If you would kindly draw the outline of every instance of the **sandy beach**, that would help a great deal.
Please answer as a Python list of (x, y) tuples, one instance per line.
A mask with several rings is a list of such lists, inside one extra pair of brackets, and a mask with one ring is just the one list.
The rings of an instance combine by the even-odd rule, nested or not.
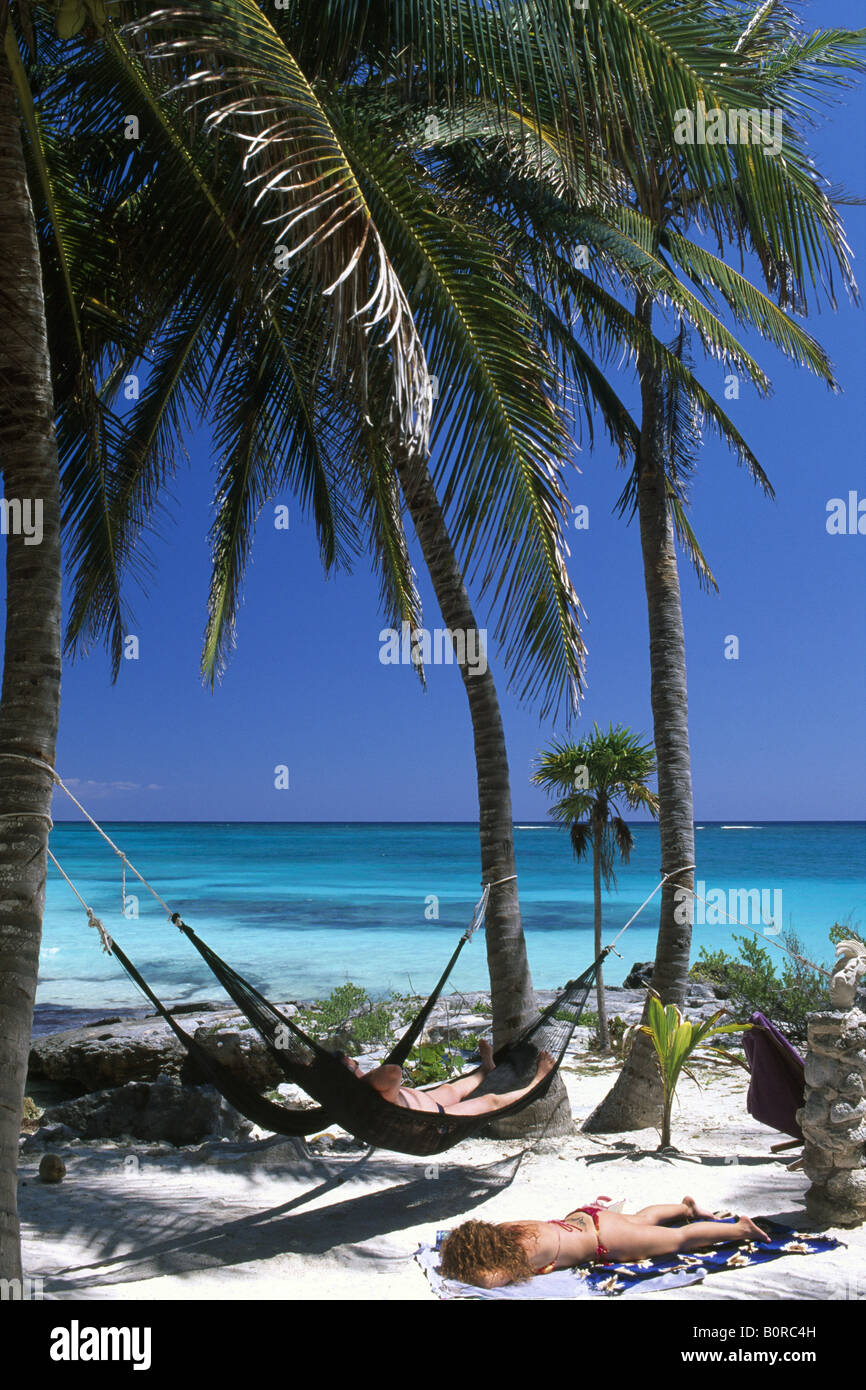
[[(44, 1298), (100, 1300), (431, 1300), (436, 1298), (414, 1256), (418, 1247), (469, 1215), (495, 1220), (554, 1217), (599, 1195), (625, 1199), (626, 1210), (690, 1194), (716, 1211), (769, 1217), (800, 1230), (812, 1230), (804, 1211), (805, 1174), (787, 1171), (791, 1155), (772, 1156), (769, 1147), (783, 1137), (752, 1120), (745, 1110), (746, 1073), (709, 1063), (697, 1071), (702, 1087), (683, 1079), (672, 1132), (678, 1155), (658, 1155), (655, 1129), (593, 1138), (580, 1133), (535, 1144), (476, 1140), (459, 1145), (437, 1164), (355, 1146), (336, 1126), (307, 1146), (277, 1138), (239, 1143), (211, 1141), (183, 1151), (164, 1145), (82, 1141), (53, 1146), (65, 1159), (68, 1176), (56, 1186), (38, 1179), (39, 1152), (22, 1155), (20, 1198), (25, 1267), (30, 1278), (42, 1277)], [(846, 1248), (807, 1257), (791, 1255), (753, 1270), (736, 1268), (677, 1291), (640, 1295), (641, 1300), (862, 1300), (866, 1295), (866, 1230), (830, 1230)], [(614, 1063), (572, 1056), (563, 1071), (576, 1123), (580, 1124), (613, 1081)]]

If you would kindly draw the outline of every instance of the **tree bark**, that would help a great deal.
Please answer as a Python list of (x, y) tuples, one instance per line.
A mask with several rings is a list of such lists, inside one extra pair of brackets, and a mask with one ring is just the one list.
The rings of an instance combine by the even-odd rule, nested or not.
[[(688, 706), (683, 619), (674, 532), (666, 491), (664, 409), (666, 387), (658, 372), (643, 358), (639, 358), (642, 411), (638, 464), (638, 509), (649, 625), (652, 711), (657, 762), (662, 876), (694, 863), (694, 820), (688, 724)], [(614, 1087), (583, 1125), (586, 1132), (606, 1132), (642, 1128), (659, 1124), (662, 1106), (662, 1087), (651, 1039), (639, 1032)], [(690, 891), (695, 874), (690, 870), (667, 881), (662, 889), (653, 985), (664, 1003), (683, 1004), (688, 976), (693, 902)], [(652, 302), (639, 299), (636, 312), (648, 329), (651, 324)]]
[[(594, 901), (594, 942), (595, 960), (600, 956), (602, 949), (602, 904), (600, 839), (602, 828), (597, 818), (593, 827), (593, 879)], [(603, 975), (603, 966), (599, 966), (596, 978), (599, 1050), (603, 1053), (610, 1051), (610, 1040)]]
[(6, 511), (6, 612), (4, 661), (0, 705), (0, 1278), (21, 1279), (17, 1197), (18, 1144), (38, 969), (52, 791), (61, 673), (61, 574), (58, 464), (53, 421), (54, 411), (38, 245), (25, 171), (17, 104), (9, 64), (0, 45), (0, 301), (4, 325), (0, 340), (0, 465), (7, 502), (27, 500), (42, 507), (42, 542), (15, 533), (15, 510)]
[[(486, 945), (491, 987), (494, 1049), (500, 1047), (531, 1021), (537, 1009), (526, 953), (516, 880), (512, 810), (507, 750), (499, 703), (489, 664), (483, 673), (465, 662), (458, 662), (469, 705), (473, 731), (479, 805), (482, 882), (492, 884), (486, 915)], [(467, 637), (478, 628), (425, 459), (401, 456), (396, 459), (397, 474), (447, 629)], [(529, 1136), (543, 1131), (551, 1136), (572, 1132), (573, 1122), (564, 1085), (558, 1075), (545, 1098), (518, 1114), (492, 1123), (488, 1131), (500, 1137)]]

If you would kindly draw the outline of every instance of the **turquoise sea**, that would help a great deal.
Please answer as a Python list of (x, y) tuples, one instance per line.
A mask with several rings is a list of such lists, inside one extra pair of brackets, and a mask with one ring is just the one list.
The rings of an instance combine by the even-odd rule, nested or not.
[[(320, 997), (350, 978), (377, 995), (427, 991), (471, 917), (479, 889), (477, 826), (471, 824), (108, 823), (106, 830), (162, 896), (202, 937), (264, 992), (276, 999)], [(757, 890), (774, 910), (767, 939), (777, 940), (776, 927), (794, 928), (811, 959), (824, 964), (833, 957), (826, 933), (835, 921), (866, 928), (866, 826), (846, 823), (697, 824), (697, 877), (711, 894), (744, 913), (730, 892)], [(222, 997), (199, 957), (130, 874), (125, 891), (138, 896), (138, 916), (122, 914), (121, 862), (88, 824), (60, 822), (52, 830), (51, 849), (81, 893), (163, 999), (174, 1004)], [(583, 969), (593, 954), (591, 866), (574, 862), (565, 832), (549, 825), (520, 824), (515, 832), (522, 911), (534, 984), (553, 989)], [(43, 1024), (69, 1008), (99, 1012), (143, 1003), (134, 986), (100, 944), (71, 890), (50, 864), (37, 1003)], [(605, 896), (605, 939), (609, 941), (658, 881), (659, 847), (655, 825), (634, 825), (635, 853), (618, 874), (618, 889)], [(658, 915), (656, 898), (629, 929), (606, 973), (607, 983), (618, 984), (634, 961), (653, 958)], [(483, 932), (464, 951), (453, 979), (455, 989), (479, 989), (487, 986)], [(723, 923), (694, 927), (694, 955), (701, 946), (732, 949), (731, 934), (740, 928)]]

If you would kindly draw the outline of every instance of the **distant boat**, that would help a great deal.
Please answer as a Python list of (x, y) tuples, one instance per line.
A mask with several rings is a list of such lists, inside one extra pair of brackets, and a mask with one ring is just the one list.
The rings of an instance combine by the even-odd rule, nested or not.
[(747, 829), (762, 828), (755, 825), (748, 824), (746, 825), (722, 825), (721, 828), (726, 830), (735, 829), (740, 830)]

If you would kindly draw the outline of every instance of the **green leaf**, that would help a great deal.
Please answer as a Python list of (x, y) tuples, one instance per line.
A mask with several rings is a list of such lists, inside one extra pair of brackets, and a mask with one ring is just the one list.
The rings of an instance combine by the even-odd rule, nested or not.
[(63, 0), (57, 12), (56, 25), (58, 37), (64, 40), (70, 39), (80, 32), (83, 27), (87, 17), (87, 11), (84, 0)]

